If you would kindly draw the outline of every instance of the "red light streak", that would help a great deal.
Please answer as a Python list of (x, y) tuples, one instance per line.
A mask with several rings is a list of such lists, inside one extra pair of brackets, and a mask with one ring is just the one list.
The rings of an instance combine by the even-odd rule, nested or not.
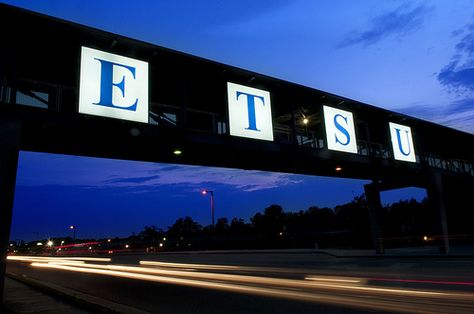
[(474, 286), (474, 282), (451, 281), (447, 281), (429, 280), (425, 280), (405, 279), (400, 279), (380, 278), (371, 278), (368, 280), (379, 281), (396, 282), (417, 283), (439, 284), (454, 285), (467, 285)]

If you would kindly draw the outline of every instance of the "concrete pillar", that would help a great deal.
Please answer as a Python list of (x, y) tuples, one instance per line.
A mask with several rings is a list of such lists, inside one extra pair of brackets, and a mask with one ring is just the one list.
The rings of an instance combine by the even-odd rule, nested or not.
[(21, 131), (21, 121), (0, 118), (0, 297), (3, 304), (3, 295), (6, 264), (6, 255), (10, 234), (15, 187), (19, 152)]
[(380, 191), (375, 183), (364, 185), (365, 194), (368, 206), (369, 217), (374, 245), (377, 254), (384, 254), (384, 249), (382, 235), (382, 228), (379, 219), (379, 214), (382, 208), (380, 195)]
[(440, 252), (447, 254), (450, 248), (449, 245), (449, 237), (447, 219), (446, 211), (445, 192), (443, 186), (443, 182), (441, 174), (436, 172), (430, 176), (427, 190), (428, 200), (432, 208), (437, 211), (440, 221), (440, 229), (442, 240), (440, 246)]

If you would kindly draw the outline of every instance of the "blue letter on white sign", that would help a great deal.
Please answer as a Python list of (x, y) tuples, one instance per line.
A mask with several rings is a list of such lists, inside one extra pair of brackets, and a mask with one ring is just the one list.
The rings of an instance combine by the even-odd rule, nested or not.
[(265, 105), (264, 98), (260, 96), (249, 94), (242, 92), (237, 91), (237, 101), (240, 95), (244, 95), (247, 96), (247, 100), (248, 116), (249, 125), (246, 129), (248, 130), (259, 131), (261, 130), (257, 129), (256, 123), (255, 102), (255, 98), (259, 99), (261, 100), (263, 105)]
[(353, 116), (352, 112), (326, 106), (323, 106), (324, 120), (327, 144), (328, 149), (338, 151), (352, 153), (357, 153), (357, 141), (355, 131)]
[(403, 147), (401, 141), (400, 129), (396, 128), (397, 140), (399, 148), (399, 150), (403, 155), (408, 156), (410, 155), (411, 151), (409, 135), (409, 133), (406, 129), (405, 131), (406, 135), (406, 142), (405, 142), (408, 148), (408, 152), (406, 153), (404, 152)]
[(135, 80), (135, 68), (130, 66), (120, 64), (96, 58), (94, 59), (97, 60), (101, 63), (101, 72), (100, 95), (100, 99), (98, 103), (94, 103), (97, 105), (122, 109), (126, 110), (135, 111), (138, 103), (138, 97), (134, 103), (126, 107), (115, 106), (113, 103), (113, 88), (116, 87), (121, 91), (123, 97), (125, 97), (125, 75), (119, 83), (113, 83), (113, 76), (114, 66), (124, 68), (128, 70), (132, 75)]
[(343, 127), (337, 120), (339, 117), (343, 119), (346, 125), (347, 125), (347, 117), (345, 117), (340, 114), (336, 114), (334, 117), (334, 124), (337, 130), (338, 130), (346, 137), (346, 141), (344, 142), (340, 141), (336, 133), (335, 136), (335, 142), (345, 146), (346, 145), (348, 145), (350, 141), (350, 137), (349, 133), (346, 128)]
[(394, 158), (394, 159), (403, 161), (412, 162), (416, 162), (415, 147), (414, 149), (411, 127), (390, 122), (389, 123), (390, 132)]

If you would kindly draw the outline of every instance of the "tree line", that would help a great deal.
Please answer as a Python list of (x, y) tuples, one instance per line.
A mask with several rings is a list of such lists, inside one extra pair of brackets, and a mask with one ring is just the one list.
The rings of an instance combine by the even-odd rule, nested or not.
[[(365, 195), (355, 197), (351, 202), (333, 208), (312, 206), (305, 210), (295, 211), (285, 211), (280, 205), (274, 204), (257, 213), (247, 222), (237, 217), (230, 219), (224, 217), (218, 218), (215, 226), (203, 226), (188, 216), (180, 218), (165, 231), (153, 225), (145, 227), (139, 234), (131, 236), (128, 240), (135, 245), (144, 245), (155, 251), (242, 249), (316, 248), (373, 248), (373, 243), (371, 229), (371, 223)], [(386, 245), (394, 247), (423, 245), (428, 241), (437, 241), (439, 226), (436, 214), (431, 211), (426, 198), (420, 202), (414, 199), (410, 199), (383, 206), (377, 217), (378, 224), (382, 232), (382, 236)]]

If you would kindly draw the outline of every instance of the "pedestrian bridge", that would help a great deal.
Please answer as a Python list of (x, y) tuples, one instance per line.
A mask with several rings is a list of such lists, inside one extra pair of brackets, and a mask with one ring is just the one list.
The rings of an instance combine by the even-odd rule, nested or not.
[(3, 32), (0, 66), (0, 214), (0, 232), (3, 268), (10, 227), (18, 154), (20, 150), (122, 159), (252, 169), (324, 176), (366, 179), (373, 181), (366, 188), (366, 196), (370, 207), (375, 248), (383, 253), (376, 210), (380, 207), (380, 191), (412, 186), (425, 188), (432, 203), (440, 218), (439, 231), (444, 237), (442, 245), (445, 251), (449, 250), (448, 225), (452, 224), (463, 231), (473, 220), (472, 192), (474, 188), (474, 135), (314, 89), (117, 35), (0, 4), (0, 19)]

